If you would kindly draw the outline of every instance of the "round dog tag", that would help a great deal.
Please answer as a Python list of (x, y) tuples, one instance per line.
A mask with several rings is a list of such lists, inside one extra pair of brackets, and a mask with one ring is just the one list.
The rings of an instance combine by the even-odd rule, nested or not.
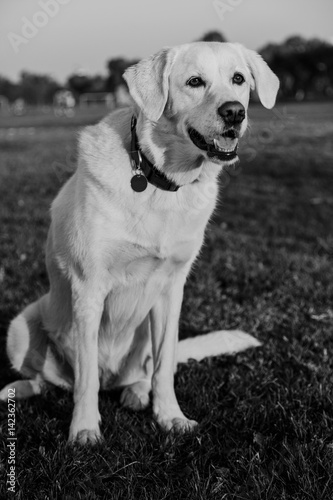
[(132, 189), (136, 192), (140, 192), (144, 191), (147, 187), (148, 182), (145, 176), (141, 174), (137, 174), (133, 176), (131, 180), (131, 185)]

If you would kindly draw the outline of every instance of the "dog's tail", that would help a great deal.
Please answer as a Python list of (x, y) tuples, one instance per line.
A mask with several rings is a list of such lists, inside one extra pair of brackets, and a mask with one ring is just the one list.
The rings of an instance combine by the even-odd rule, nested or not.
[(247, 349), (253, 347), (257, 347), (262, 344), (252, 336), (239, 330), (220, 330), (190, 338), (188, 338), (179, 342), (178, 346), (177, 363), (184, 363), (191, 359), (199, 361), (206, 357), (217, 356), (223, 354), (233, 354)]
[(66, 380), (62, 366), (51, 350), (47, 333), (43, 325), (42, 318), (42, 310), (49, 297), (45, 295), (38, 300), (28, 305), (10, 324), (7, 337), (7, 354), (13, 369), (25, 377), (25, 379), (12, 382), (3, 388), (0, 392), (0, 400), (6, 401), (8, 397), (8, 391), (13, 391), (17, 399), (27, 398), (41, 393), (46, 381), (70, 389), (72, 385)]

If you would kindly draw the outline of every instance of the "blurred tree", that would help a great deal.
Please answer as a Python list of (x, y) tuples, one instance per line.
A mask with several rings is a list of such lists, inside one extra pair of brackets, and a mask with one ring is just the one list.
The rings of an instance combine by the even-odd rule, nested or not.
[(106, 87), (106, 82), (105, 78), (100, 75), (91, 76), (84, 74), (82, 72), (71, 75), (67, 80), (66, 87), (70, 89), (77, 97), (84, 93), (91, 92), (104, 92)]
[(0, 76), (0, 95), (4, 96), (8, 99), (9, 103), (14, 101), (18, 98), (20, 97), (20, 88), (18, 84), (15, 84), (8, 79)]
[(139, 60), (131, 61), (126, 60), (123, 58), (115, 58), (107, 61), (107, 68), (109, 73), (106, 82), (106, 91), (113, 93), (115, 93), (119, 86), (124, 86), (127, 88), (127, 86), (123, 76), (124, 71), (130, 66), (137, 63)]
[(77, 95), (81, 95), (83, 93), (90, 92), (91, 86), (91, 77), (88, 76), (83, 74), (73, 74), (69, 76), (67, 80), (66, 85), (73, 93)]
[(54, 94), (61, 86), (51, 77), (49, 75), (35, 74), (26, 71), (22, 71), (20, 75), (20, 80), (18, 84), (20, 91), (18, 97), (23, 98), (26, 103), (32, 105), (43, 105), (52, 103)]
[(280, 79), (280, 96), (285, 98), (308, 99), (327, 97), (333, 97), (333, 45), (322, 40), (316, 39), (307, 40), (299, 36), (288, 37), (282, 44), (267, 44), (260, 52), (263, 57)]
[(104, 92), (106, 87), (106, 78), (100, 75), (96, 75), (91, 78), (91, 92)]
[(0, 95), (4, 95), (11, 102), (12, 102), (19, 98), (23, 99), (27, 104), (34, 105), (43, 105), (52, 103), (54, 94), (61, 86), (51, 77), (47, 75), (34, 74), (23, 70), (20, 75), (20, 79), (18, 83), (14, 83), (5, 78), (0, 78)]
[(121, 105), (128, 100), (128, 87), (126, 82), (123, 77), (124, 71), (130, 66), (136, 64), (139, 60), (134, 60), (130, 61), (123, 58), (115, 58), (107, 61), (107, 68), (109, 73), (107, 78), (105, 87), (106, 91), (112, 93), (113, 95), (114, 102), (116, 106)]

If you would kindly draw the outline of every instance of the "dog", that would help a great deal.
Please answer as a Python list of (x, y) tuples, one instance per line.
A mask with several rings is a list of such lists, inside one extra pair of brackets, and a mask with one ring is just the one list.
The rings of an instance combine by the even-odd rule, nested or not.
[(10, 324), (7, 337), (7, 353), (13, 368), (27, 378), (7, 385), (0, 393), (1, 400), (6, 400), (8, 388), (15, 389), (17, 399), (39, 394), (47, 382), (73, 391), (74, 407), (69, 434), (69, 442), (93, 444), (101, 438), (98, 389), (122, 388), (120, 400), (123, 406), (135, 410), (147, 408), (152, 393), (152, 409), (154, 417), (162, 429), (184, 432), (193, 429), (198, 423), (185, 417), (178, 404), (174, 389), (174, 374), (178, 362), (236, 351), (260, 344), (255, 338), (240, 331), (221, 331), (178, 342), (178, 325), (185, 281), (203, 243), (205, 229), (215, 207), (218, 195), (218, 176), (222, 169), (238, 161), (237, 144), (247, 128), (247, 111), (251, 89), (255, 88), (263, 107), (273, 108), (279, 86), (279, 80), (259, 55), (239, 44), (212, 42), (197, 42), (164, 49), (127, 69), (124, 74), (134, 106), (115, 110), (96, 125), (87, 127), (80, 133), (77, 169), (60, 191), (51, 208), (51, 221), (46, 248), (46, 263), (50, 284), (49, 292), (23, 310)]

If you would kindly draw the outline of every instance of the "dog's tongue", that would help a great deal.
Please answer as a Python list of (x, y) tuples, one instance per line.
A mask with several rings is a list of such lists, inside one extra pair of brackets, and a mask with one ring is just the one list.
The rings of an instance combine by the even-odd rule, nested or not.
[[(213, 142), (214, 148), (218, 151), (224, 152), (226, 153), (230, 153), (234, 152), (236, 147), (237, 147), (237, 143), (234, 141), (227, 140), (222, 138), (218, 142), (215, 138)], [(234, 144), (229, 144), (232, 143)]]
[[(234, 159), (237, 155), (237, 146), (238, 146), (237, 142), (228, 140), (222, 138), (222, 139), (218, 141), (214, 138), (213, 144), (208, 145), (210, 146), (207, 153), (209, 157), (217, 157), (223, 160), (230, 160)], [(234, 142), (231, 146), (230, 142)]]

